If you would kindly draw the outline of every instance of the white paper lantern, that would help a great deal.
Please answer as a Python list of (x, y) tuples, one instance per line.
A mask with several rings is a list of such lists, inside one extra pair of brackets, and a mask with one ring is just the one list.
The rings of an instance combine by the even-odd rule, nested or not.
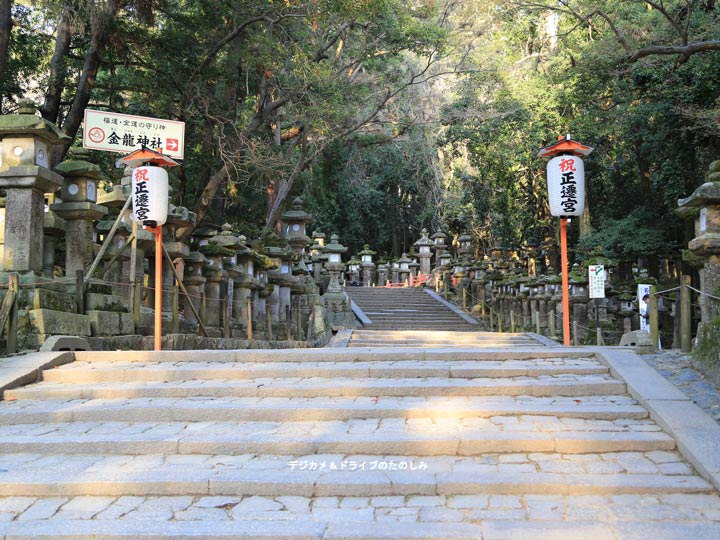
[(578, 216), (583, 214), (585, 201), (585, 177), (583, 161), (579, 157), (567, 155), (556, 156), (548, 162), (547, 169), (548, 195), (551, 216)]
[(168, 174), (164, 168), (152, 166), (142, 166), (134, 169), (132, 175), (132, 196), (133, 218), (140, 223), (155, 222), (158, 226), (164, 224), (167, 220), (169, 192)]

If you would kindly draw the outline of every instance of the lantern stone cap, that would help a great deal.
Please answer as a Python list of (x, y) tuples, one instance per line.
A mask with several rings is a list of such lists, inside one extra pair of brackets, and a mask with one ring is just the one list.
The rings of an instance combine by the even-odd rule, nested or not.
[(209, 243), (226, 248), (231, 249), (238, 247), (240, 245), (239, 240), (232, 232), (232, 226), (226, 223), (222, 226), (222, 230), (220, 233), (209, 239)]
[(436, 231), (431, 237), (432, 241), (433, 240), (440, 238), (445, 239), (447, 238), (447, 236), (444, 232), (440, 231)]
[(281, 215), (281, 220), (287, 222), (298, 221), (302, 221), (306, 223), (312, 223), (315, 219), (304, 210), (304, 200), (300, 197), (296, 197), (292, 203), (291, 209)]
[(113, 185), (111, 191), (107, 191), (99, 189), (97, 193), (97, 203), (110, 208), (122, 208), (124, 205), (128, 197), (123, 192), (122, 186), (118, 185)]
[(193, 231), (192, 236), (197, 238), (198, 237), (202, 237), (209, 238), (213, 237), (217, 234), (217, 230), (213, 227), (208, 225), (203, 225), (198, 227)]
[(186, 208), (187, 207), (170, 205), (166, 224), (174, 226), (177, 228), (182, 228), (189, 227), (195, 224), (197, 218), (195, 213)]
[(689, 197), (678, 200), (678, 206), (681, 208), (703, 207), (709, 204), (716, 204), (720, 203), (720, 182), (706, 182), (697, 188)]
[(563, 154), (571, 154), (577, 156), (586, 156), (593, 152), (594, 148), (590, 147), (572, 139), (569, 133), (567, 136), (559, 138), (557, 141), (549, 145), (542, 147), (538, 152), (537, 157), (549, 158)]
[(376, 254), (376, 252), (370, 249), (370, 248), (369, 244), (364, 244), (363, 250), (359, 252), (358, 253), (359, 256), (369, 255), (371, 256)]
[(472, 241), (472, 236), (467, 233), (463, 233), (458, 239), (459, 242), (463, 242)]
[(428, 233), (427, 229), (423, 228), (421, 232), (421, 238), (417, 240), (414, 244), (414, 245), (421, 246), (429, 246), (433, 245), (433, 243), (428, 237)]
[(351, 257), (351, 259), (346, 263), (349, 265), (360, 265), (361, 263), (361, 262), (355, 255)]
[(339, 236), (336, 234), (332, 234), (330, 243), (325, 246), (324, 250), (329, 253), (343, 253), (347, 252), (348, 247), (342, 246), (339, 242)]
[(66, 159), (55, 167), (55, 171), (65, 177), (85, 177), (97, 180), (102, 178), (101, 170), (99, 166), (84, 159), (85, 156), (78, 156), (76, 155), (71, 157), (71, 159)]
[(186, 264), (207, 265), (209, 260), (203, 254), (198, 251), (190, 251), (189, 255), (184, 258)]
[(400, 263), (411, 263), (412, 261), (413, 260), (409, 259), (406, 253), (403, 253), (397, 262)]
[(179, 163), (167, 156), (161, 153), (151, 149), (144, 147), (121, 158), (116, 161), (116, 167), (126, 166), (137, 167), (147, 164), (158, 166), (165, 166), (170, 167), (179, 165)]
[(312, 237), (313, 239), (317, 239), (326, 238), (326, 236), (319, 228), (312, 233)]
[(61, 236), (65, 234), (66, 230), (66, 222), (52, 211), (46, 211), (44, 215), (43, 229), (45, 234), (52, 236)]
[(50, 205), (50, 210), (56, 213), (64, 219), (88, 219), (97, 220), (109, 213), (106, 207), (87, 201), (80, 201), (78, 202), (65, 202), (55, 203)]
[(72, 138), (65, 134), (53, 123), (35, 114), (37, 109), (34, 103), (30, 100), (21, 100), (19, 105), (18, 114), (0, 116), (0, 139), (13, 136), (35, 136), (51, 144), (68, 143), (72, 141)]
[(0, 188), (31, 188), (40, 190), (45, 193), (57, 191), (63, 185), (63, 177), (47, 168), (36, 165), (30, 166), (18, 166), (10, 167), (4, 170), (0, 170)]

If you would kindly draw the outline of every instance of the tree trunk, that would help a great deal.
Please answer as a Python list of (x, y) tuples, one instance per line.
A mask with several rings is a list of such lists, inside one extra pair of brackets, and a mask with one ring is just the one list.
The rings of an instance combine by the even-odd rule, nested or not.
[(84, 112), (90, 100), (95, 81), (110, 34), (112, 25), (120, 8), (124, 5), (125, 0), (107, 0), (104, 4), (102, 10), (94, 11), (91, 16), (91, 36), (82, 71), (78, 83), (73, 103), (62, 127), (64, 132), (74, 140), (84, 116)]
[(590, 209), (588, 203), (588, 198), (586, 192), (585, 199), (585, 204), (584, 211), (582, 215), (579, 219), (579, 238), (581, 239), (589, 235), (593, 232), (591, 221), (591, 216)]
[(69, 50), (72, 33), (70, 25), (70, 9), (65, 6), (60, 17), (57, 28), (57, 33), (54, 52), (50, 64), (50, 72), (48, 88), (45, 97), (45, 101), (41, 111), (43, 118), (55, 123), (57, 122), (59, 111), (62, 92), (64, 87), (66, 71), (65, 68), (65, 59)]
[[(198, 225), (202, 222), (206, 215), (213, 199), (218, 190), (226, 183), (229, 177), (229, 172), (227, 166), (224, 166), (210, 178), (193, 210), (197, 217), (196, 225)], [(177, 236), (179, 241), (184, 241), (188, 239), (194, 230), (193, 226), (179, 230)]]
[(11, 9), (12, 5), (12, 0), (0, 0), (0, 78), (5, 80), (6, 76), (5, 72), (9, 55), (9, 51), (12, 25)]

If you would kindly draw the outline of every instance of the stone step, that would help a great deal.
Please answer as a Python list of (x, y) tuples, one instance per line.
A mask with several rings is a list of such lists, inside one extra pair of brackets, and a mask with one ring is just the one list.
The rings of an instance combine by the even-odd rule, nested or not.
[[(178, 512), (183, 519), (176, 521), (164, 521), (151, 517), (134, 520), (70, 519), (37, 520), (25, 522), (9, 522), (0, 524), (0, 532), (8, 540), (291, 540), (479, 540), (549, 540), (572, 539), (613, 540), (637, 540), (643, 538), (666, 540), (693, 538), (711, 539), (720, 536), (720, 525), (708, 519), (698, 522), (688, 520), (664, 521), (598, 522), (594, 520), (564, 522), (552, 521), (515, 521), (503, 517), (514, 512), (496, 512), (500, 519), (478, 519), (473, 522), (447, 521), (411, 521), (388, 514), (391, 519), (376, 521), (370, 519), (372, 512), (363, 513), (353, 508), (338, 512), (324, 511), (325, 520), (311, 521), (303, 518), (285, 517), (276, 522), (261, 513), (253, 518), (217, 522), (207, 510), (194, 513), (206, 519), (187, 517), (182, 512)], [(445, 515), (458, 516), (457, 512), (441, 512), (434, 511), (422, 515), (441, 517)], [(162, 513), (147, 513), (153, 517)], [(676, 514), (682, 516), (682, 512), (677, 509)]]
[[(19, 454), (0, 456), (0, 460), (9, 471), (0, 477), (0, 491), (4, 496), (28, 497), (119, 496), (131, 494), (135, 496), (157, 496), (181, 494), (186, 497), (215, 496), (374, 497), (455, 497), (487, 495), (613, 495), (632, 494), (713, 493), (713, 487), (700, 477), (689, 474), (690, 470), (673, 451), (650, 453), (593, 454), (579, 455), (533, 454), (512, 457), (525, 463), (506, 463), (500, 460), (508, 456), (492, 454), (479, 459), (447, 456), (426, 457), (355, 455), (327, 455), (279, 456), (182, 454), (137, 456), (96, 454), (44, 456)], [(650, 458), (655, 454), (662, 455), (663, 463), (655, 464)], [(676, 474), (663, 474), (661, 466)], [(475, 506), (483, 507), (481, 500), (475, 499)]]
[(565, 362), (526, 361), (475, 361), (453, 362), (412, 361), (382, 362), (294, 363), (290, 362), (270, 363), (223, 363), (203, 362), (185, 363), (179, 366), (169, 362), (152, 364), (139, 362), (98, 365), (91, 363), (73, 363), (61, 368), (44, 371), (42, 376), (44, 381), (66, 383), (158, 381), (215, 380), (309, 377), (348, 377), (380, 378), (393, 377), (402, 378), (435, 377), (469, 378), (508, 377), (572, 374), (598, 374), (609, 373), (607, 367), (595, 361), (569, 360)]
[(482, 418), (513, 415), (531, 415), (604, 420), (643, 419), (648, 417), (647, 411), (631, 399), (623, 396), (584, 396), (577, 398), (518, 398), (506, 397), (470, 397), (426, 398), (388, 397), (381, 399), (371, 397), (349, 398), (192, 398), (188, 399), (160, 398), (90, 400), (85, 402), (52, 400), (33, 402), (24, 401), (8, 402), (0, 410), (0, 424), (31, 424), (75, 421), (80, 422), (189, 422), (214, 421), (220, 418), (226, 421), (323, 421), (369, 418)]
[(438, 361), (551, 359), (568, 358), (586, 358), (594, 356), (586, 352), (542, 346), (509, 348), (503, 347), (491, 348), (479, 351), (470, 347), (463, 348), (427, 349), (420, 347), (396, 347), (391, 350), (375, 350), (371, 348), (351, 350), (344, 348), (298, 349), (216, 350), (140, 351), (74, 352), (77, 362), (91, 362), (99, 365), (108, 362), (173, 362), (178, 363), (203, 361), (222, 362), (325, 362), (388, 361), (410, 360), (417, 361), (429, 360)]
[(135, 422), (79, 422), (40, 424), (20, 424), (0, 426), (0, 453), (82, 454), (87, 453), (114, 454), (236, 454), (259, 453), (294, 455), (331, 453), (359, 454), (436, 455), (480, 455), (486, 453), (558, 452), (565, 453), (657, 451), (675, 449), (675, 442), (650, 420), (617, 421), (613, 422), (582, 419), (557, 419), (541, 416), (508, 416), (486, 419), (370, 419), (342, 421), (294, 422)]
[(5, 391), (6, 400), (29, 399), (82, 399), (180, 397), (291, 397), (432, 396), (485, 396), (489, 395), (574, 396), (623, 394), (627, 391), (624, 383), (603, 375), (562, 375), (555, 376), (480, 379), (446, 378), (360, 378), (260, 379), (229, 381), (204, 381), (101, 383), (89, 385), (70, 385), (62, 383), (45, 383)]
[(448, 339), (434, 339), (430, 338), (426, 340), (418, 339), (395, 340), (389, 341), (381, 337), (375, 339), (366, 336), (359, 338), (352, 338), (348, 343), (357, 346), (370, 347), (379, 345), (386, 346), (415, 347), (430, 344), (441, 347), (445, 346), (488, 347), (515, 346), (531, 346), (537, 342), (531, 339), (525, 339), (499, 340), (495, 341), (488, 339), (471, 340), (473, 339), (455, 341)]

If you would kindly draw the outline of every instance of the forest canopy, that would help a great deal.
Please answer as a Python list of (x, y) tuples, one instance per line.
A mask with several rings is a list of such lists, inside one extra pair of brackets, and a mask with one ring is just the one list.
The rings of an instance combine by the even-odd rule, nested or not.
[[(602, 244), (612, 257), (628, 258), (658, 254), (687, 244), (687, 223), (675, 215), (676, 202), (702, 183), (709, 163), (720, 157), (720, 7), (712, 0), (643, 1), (635, 0), (436, 1), (358, 0), (0, 0), (0, 113), (16, 112), (20, 98), (29, 98), (79, 146), (84, 109), (89, 108), (186, 121), (185, 161), (172, 175), (174, 204), (187, 206), (211, 224), (229, 221), (251, 236), (273, 228), (288, 201), (301, 194), (324, 232), (336, 232), (353, 251), (368, 243), (382, 253), (397, 255), (409, 250), (422, 228), (471, 233), (479, 247), (537, 245), (555, 236), (557, 224), (548, 211), (543, 161), (536, 157), (537, 149), (567, 133), (596, 149), (587, 159), (588, 211), (570, 230), (579, 253)], [(113, 154), (93, 152), (92, 159), (117, 181)]]

